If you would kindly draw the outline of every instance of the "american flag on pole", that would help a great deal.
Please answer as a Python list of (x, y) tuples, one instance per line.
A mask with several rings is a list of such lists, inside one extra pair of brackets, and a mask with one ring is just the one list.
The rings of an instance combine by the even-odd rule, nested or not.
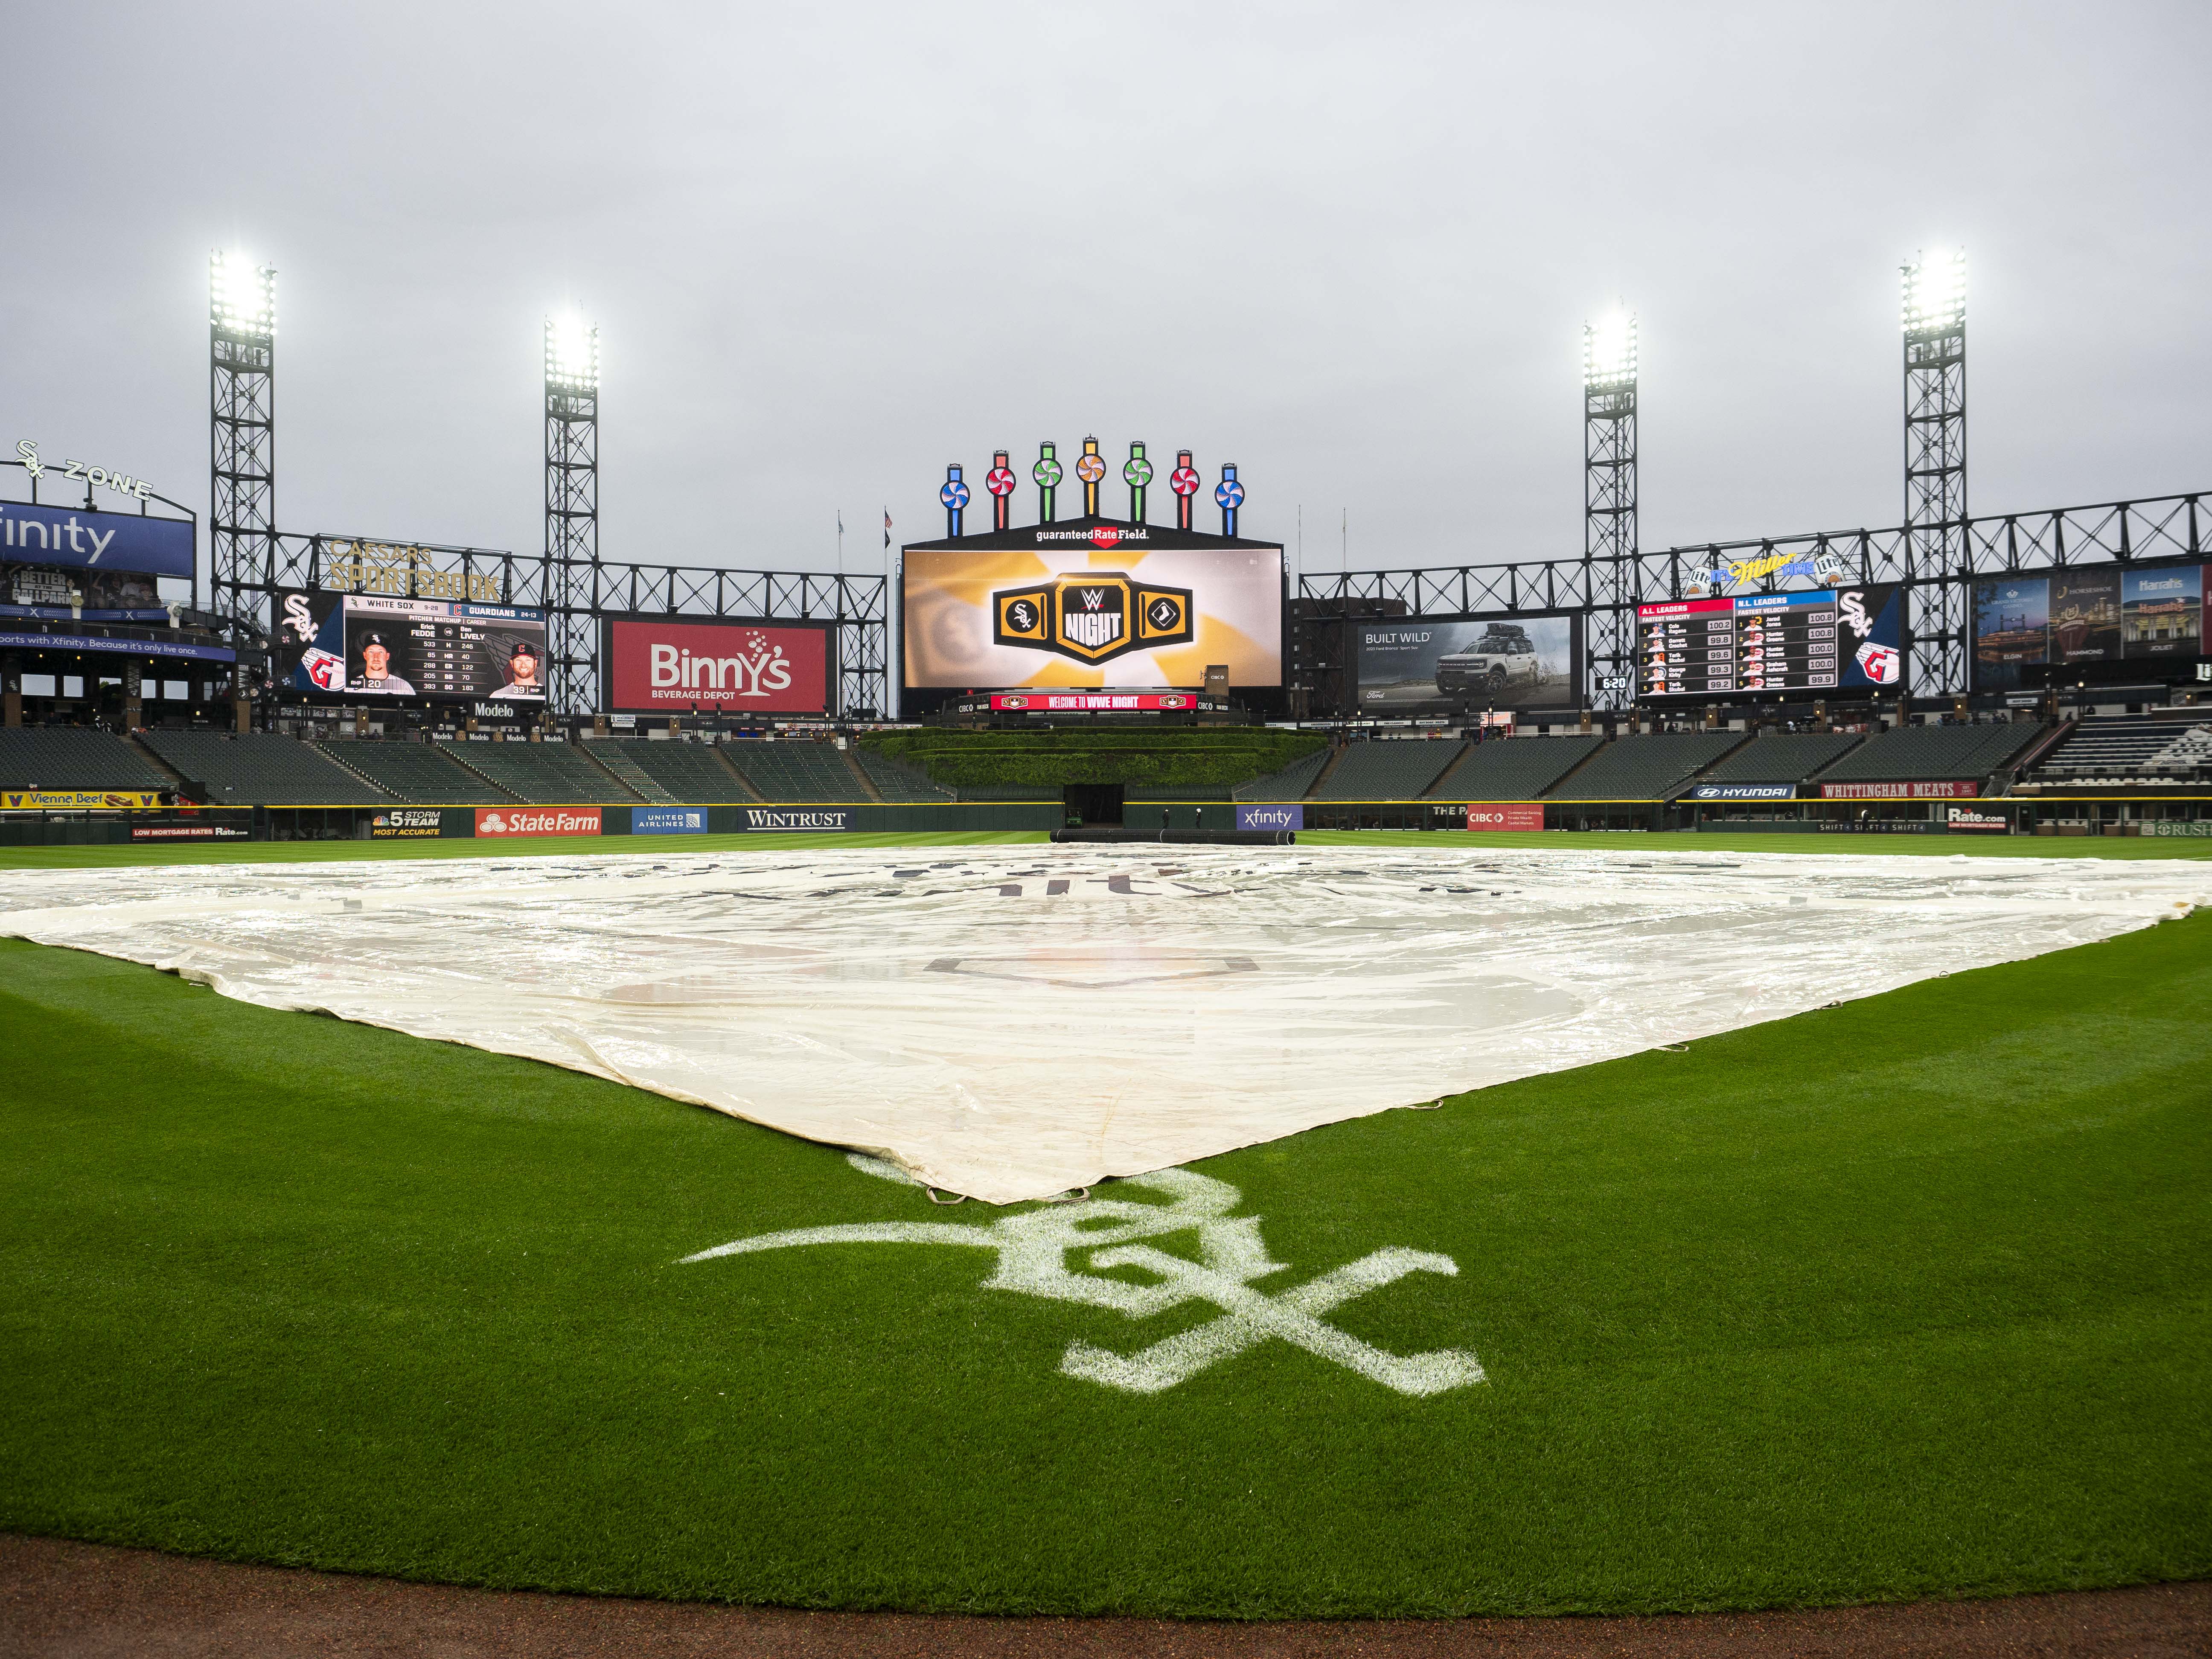
[(886, 507), (884, 512), (884, 548), (888, 549), (891, 544), (892, 519)]

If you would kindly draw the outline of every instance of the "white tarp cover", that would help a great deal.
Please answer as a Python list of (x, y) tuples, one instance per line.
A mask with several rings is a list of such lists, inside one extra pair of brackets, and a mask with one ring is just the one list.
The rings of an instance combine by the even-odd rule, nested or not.
[(946, 857), (907, 849), (46, 871), (0, 874), (0, 933), (157, 965), (264, 1007), (310, 1010), (603, 1075), (813, 1139), (882, 1154), (938, 1187), (1001, 1204), (1168, 1166), (1329, 1122), (1734, 1029), (1928, 978), (2104, 939), (2179, 915), (2212, 895), (2212, 863), (1490, 850), (1438, 838), (1438, 848), (1265, 848), (1012, 846)]

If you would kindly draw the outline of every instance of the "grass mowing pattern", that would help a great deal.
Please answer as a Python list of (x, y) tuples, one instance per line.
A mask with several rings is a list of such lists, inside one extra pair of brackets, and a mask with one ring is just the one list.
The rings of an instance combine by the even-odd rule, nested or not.
[(1340, 1309), (1335, 1322), (1394, 1351), (1469, 1346), (1490, 1371), (1485, 1387), (1414, 1401), (1275, 1343), (1156, 1396), (1133, 1398), (1056, 1374), (1073, 1338), (1131, 1351), (1208, 1315), (1187, 1309), (1146, 1321), (977, 1288), (988, 1256), (908, 1246), (824, 1247), (677, 1267), (678, 1255), (757, 1231), (841, 1221), (977, 1218), (849, 1170), (836, 1152), (580, 1075), (310, 1016), (256, 1010), (135, 965), (15, 943), (0, 945), (4, 1255), (0, 1255), (0, 1527), (243, 1558), (471, 1583), (828, 1606), (1267, 1616), (1722, 1607), (2096, 1585), (2212, 1573), (2212, 1452), (2201, 1430), (2212, 1373), (2210, 919), (2202, 917), (1703, 1042), (1316, 1131), (1197, 1166), (1241, 1188), (1290, 1284), (1388, 1244), (1447, 1252), (1461, 1276), (1409, 1279)]

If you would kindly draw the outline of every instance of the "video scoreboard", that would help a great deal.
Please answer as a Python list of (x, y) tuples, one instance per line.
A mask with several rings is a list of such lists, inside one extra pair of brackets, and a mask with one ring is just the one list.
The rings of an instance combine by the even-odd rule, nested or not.
[(1843, 661), (1837, 592), (1816, 591), (1683, 600), (1638, 606), (1638, 653), (1640, 690), (1644, 696), (1705, 696), (1748, 692), (1820, 691), (1836, 689), (1841, 682)]

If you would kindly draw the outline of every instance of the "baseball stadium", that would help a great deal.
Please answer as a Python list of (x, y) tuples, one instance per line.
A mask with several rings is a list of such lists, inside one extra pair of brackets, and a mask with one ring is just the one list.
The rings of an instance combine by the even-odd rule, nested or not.
[(1976, 517), (1965, 511), (1964, 266), (1916, 259), (1904, 287), (1908, 514), (1897, 525), (1646, 550), (1637, 540), (1634, 321), (1589, 331), (1583, 549), (1521, 563), (1304, 572), (1231, 463), (1130, 439), (988, 447), (928, 479), (945, 523), (883, 575), (618, 561), (599, 548), (597, 331), (545, 325), (545, 545), (530, 553), (285, 526), (275, 513), (274, 272), (226, 252), (211, 265), (209, 510), (25, 441), (0, 474), (7, 593), (0, 647), (0, 1018), (6, 1031), (4, 1541), (46, 1618), (19, 1651), (71, 1651), (63, 1605), (162, 1591), (200, 1606), (336, 1607), (538, 1631), (550, 1651), (1323, 1651), (1672, 1652), (2020, 1650), (2102, 1620), (2115, 1654), (2212, 1640), (2211, 1310), (2212, 661), (2203, 645), (2212, 502), (2203, 492)]

